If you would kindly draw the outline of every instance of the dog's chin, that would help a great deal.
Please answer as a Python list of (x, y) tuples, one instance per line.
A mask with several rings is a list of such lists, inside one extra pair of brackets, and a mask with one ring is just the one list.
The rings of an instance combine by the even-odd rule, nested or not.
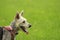
[(28, 34), (28, 30), (26, 29), (25, 28), (25, 33)]
[(23, 31), (24, 32), (27, 34), (28, 34), (28, 30), (23, 26), (20, 26), (20, 27)]

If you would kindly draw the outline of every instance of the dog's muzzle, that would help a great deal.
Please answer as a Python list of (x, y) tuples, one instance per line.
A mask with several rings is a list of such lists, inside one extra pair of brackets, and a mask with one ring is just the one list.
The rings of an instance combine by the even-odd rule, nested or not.
[[(21, 29), (27, 34), (28, 34), (28, 30), (23, 26), (20, 26)], [(29, 29), (31, 26), (32, 25), (29, 25)]]

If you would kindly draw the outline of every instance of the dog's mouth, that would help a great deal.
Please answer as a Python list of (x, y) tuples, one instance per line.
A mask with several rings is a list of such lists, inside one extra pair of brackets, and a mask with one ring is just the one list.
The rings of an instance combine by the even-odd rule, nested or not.
[(28, 34), (28, 30), (23, 26), (20, 26), (21, 29), (27, 34)]

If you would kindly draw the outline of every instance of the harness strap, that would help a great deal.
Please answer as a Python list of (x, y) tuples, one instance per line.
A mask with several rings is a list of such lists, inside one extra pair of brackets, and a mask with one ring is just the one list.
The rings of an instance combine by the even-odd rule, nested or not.
[(13, 30), (11, 26), (5, 26), (4, 28), (9, 31), (9, 30)]
[(16, 31), (11, 28), (13, 27), (9, 26), (5, 26), (4, 29), (8, 30), (10, 32), (11, 36), (11, 40), (14, 40), (15, 33)]
[(8, 30), (11, 34), (15, 33), (15, 29), (14, 31), (11, 26), (5, 26), (4, 29)]
[(11, 28), (13, 27), (9, 26), (5, 26), (4, 29), (8, 30), (11, 34), (11, 32), (15, 33), (16, 36), (17, 34), (19, 33), (15, 30)]

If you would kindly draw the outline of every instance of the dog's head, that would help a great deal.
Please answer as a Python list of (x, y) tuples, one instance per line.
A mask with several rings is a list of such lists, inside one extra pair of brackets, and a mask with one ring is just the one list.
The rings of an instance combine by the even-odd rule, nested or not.
[(28, 34), (28, 32), (27, 28), (30, 28), (31, 26), (31, 24), (27, 22), (27, 19), (23, 17), (24, 11), (23, 13), (23, 9), (20, 13), (18, 11), (15, 17), (16, 25), (16, 26), (21, 28), (22, 30)]

